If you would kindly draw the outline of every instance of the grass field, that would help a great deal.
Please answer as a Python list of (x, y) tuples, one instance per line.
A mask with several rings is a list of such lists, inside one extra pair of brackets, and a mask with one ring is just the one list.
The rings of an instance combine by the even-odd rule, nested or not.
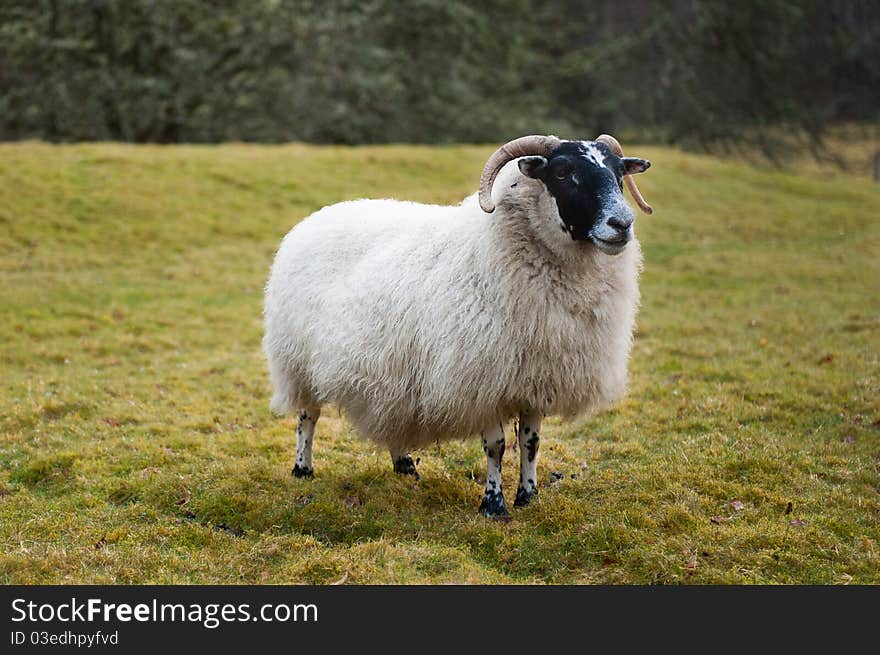
[[(879, 583), (880, 564), (880, 185), (815, 169), (798, 174), (656, 148), (629, 148), (655, 165), (638, 183), (657, 212), (637, 219), (646, 262), (629, 397), (613, 410), (569, 423), (550, 419), (542, 445), (540, 499), (504, 524), (477, 516), (485, 460), (477, 441), (446, 444), (419, 452), (421, 482), (393, 475), (387, 455), (354, 436), (344, 419), (330, 409), (318, 424), (314, 481), (291, 478), (295, 422), (269, 417), (267, 376), (260, 350), (262, 290), (274, 252), (286, 230), (314, 209), (346, 198), (391, 196), (429, 202), (456, 202), (474, 190), (489, 147), (318, 148), (299, 146), (144, 147), (23, 143), (0, 145), (0, 583), (293, 583)], [(504, 477), (508, 495), (515, 490), (516, 458), (508, 456)]]

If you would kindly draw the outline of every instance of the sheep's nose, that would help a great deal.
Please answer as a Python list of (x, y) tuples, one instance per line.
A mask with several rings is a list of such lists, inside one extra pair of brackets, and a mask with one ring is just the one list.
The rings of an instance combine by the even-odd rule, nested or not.
[(607, 225), (621, 232), (628, 230), (633, 223), (633, 217), (629, 216), (612, 216), (607, 219)]

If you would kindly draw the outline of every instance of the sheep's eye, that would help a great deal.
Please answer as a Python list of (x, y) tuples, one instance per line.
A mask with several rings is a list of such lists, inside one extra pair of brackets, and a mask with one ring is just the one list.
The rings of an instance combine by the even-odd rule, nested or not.
[(559, 180), (563, 180), (570, 176), (573, 169), (569, 166), (563, 166), (556, 171), (555, 177)]

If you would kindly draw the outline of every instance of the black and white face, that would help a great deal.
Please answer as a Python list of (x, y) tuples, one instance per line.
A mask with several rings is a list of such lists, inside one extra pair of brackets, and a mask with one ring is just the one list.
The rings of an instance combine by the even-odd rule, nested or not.
[(523, 174), (543, 182), (550, 193), (555, 199), (563, 227), (574, 241), (589, 241), (606, 254), (615, 255), (621, 253), (633, 237), (633, 213), (622, 196), (623, 176), (644, 172), (652, 165), (645, 159), (616, 156), (605, 143), (590, 141), (565, 141), (554, 150), (549, 157), (531, 156), (520, 159), (518, 165)]

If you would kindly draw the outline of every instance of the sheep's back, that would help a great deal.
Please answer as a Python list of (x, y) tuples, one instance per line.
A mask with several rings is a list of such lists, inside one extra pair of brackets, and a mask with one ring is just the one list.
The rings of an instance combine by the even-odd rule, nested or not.
[[(393, 201), (354, 201), (326, 208), (305, 219), (285, 237), (273, 265), (266, 293), (266, 335), (264, 343), (268, 358), (286, 361), (288, 370), (301, 372), (319, 402), (337, 402), (354, 414), (367, 414), (372, 403), (387, 417), (397, 414), (404, 423), (420, 411), (417, 398), (427, 376), (435, 374), (439, 366), (426, 360), (439, 353), (434, 344), (457, 337), (450, 333), (448, 322), (470, 301), (459, 292), (462, 268), (473, 268), (474, 224), (459, 216), (459, 208), (418, 205)], [(367, 432), (387, 431), (391, 427), (368, 420)]]

